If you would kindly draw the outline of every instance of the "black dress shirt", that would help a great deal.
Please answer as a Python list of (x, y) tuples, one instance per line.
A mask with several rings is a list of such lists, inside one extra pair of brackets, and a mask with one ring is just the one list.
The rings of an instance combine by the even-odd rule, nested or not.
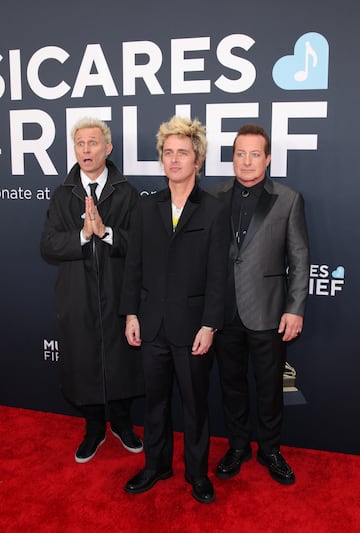
[(232, 199), (232, 216), (231, 220), (232, 226), (233, 236), (239, 248), (240, 248), (247, 233), (250, 222), (264, 187), (264, 180), (251, 187), (245, 187), (237, 180), (235, 180)]

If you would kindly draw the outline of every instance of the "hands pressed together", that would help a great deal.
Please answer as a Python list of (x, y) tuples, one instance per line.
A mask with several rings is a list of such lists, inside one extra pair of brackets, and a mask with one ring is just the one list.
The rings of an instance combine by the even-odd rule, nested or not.
[(83, 230), (84, 235), (87, 240), (90, 240), (93, 234), (101, 238), (104, 234), (106, 230), (105, 226), (100, 216), (97, 208), (94, 203), (93, 199), (90, 195), (85, 198), (85, 216)]

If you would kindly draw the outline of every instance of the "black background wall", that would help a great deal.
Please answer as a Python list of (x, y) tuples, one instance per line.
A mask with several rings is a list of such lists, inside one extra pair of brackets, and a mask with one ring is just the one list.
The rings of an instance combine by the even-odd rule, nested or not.
[[(358, 325), (358, 305), (360, 272), (359, 235), (359, 59), (360, 38), (358, 28), (360, 8), (356, 0), (328, 1), (259, 0), (252, 3), (232, 0), (171, 3), (160, 0), (156, 2), (103, 0), (100, 4), (82, 0), (57, 4), (43, 0), (10, 2), (3, 0), (0, 24), (0, 153), (1, 325), (0, 404), (75, 414), (60, 394), (53, 294), (56, 271), (39, 257), (39, 240), (49, 199), (54, 188), (61, 183), (74, 160), (67, 133), (78, 116), (91, 114), (107, 120), (113, 132), (113, 159), (143, 195), (163, 187), (162, 171), (156, 161), (155, 135), (160, 123), (176, 113), (196, 116), (208, 126), (209, 151), (202, 183), (205, 187), (232, 174), (230, 145), (238, 128), (245, 122), (258, 122), (270, 132), (273, 145), (271, 176), (301, 191), (305, 198), (311, 245), (311, 277), (304, 333), (289, 349), (289, 363), (297, 370), (296, 391), (285, 392), (284, 444), (352, 453), (360, 453), (359, 415), (360, 411)], [(216, 366), (212, 374), (211, 421), (213, 434), (224, 434), (218, 379)], [(137, 423), (142, 421), (142, 400), (134, 407)], [(175, 426), (181, 427), (181, 411), (175, 401)]]

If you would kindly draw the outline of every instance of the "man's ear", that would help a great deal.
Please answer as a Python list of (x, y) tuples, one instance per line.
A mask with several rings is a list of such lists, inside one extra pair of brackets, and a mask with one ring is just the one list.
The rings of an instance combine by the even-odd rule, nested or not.
[(110, 153), (111, 153), (113, 149), (113, 145), (110, 143), (109, 142), (106, 146), (106, 156), (110, 155)]

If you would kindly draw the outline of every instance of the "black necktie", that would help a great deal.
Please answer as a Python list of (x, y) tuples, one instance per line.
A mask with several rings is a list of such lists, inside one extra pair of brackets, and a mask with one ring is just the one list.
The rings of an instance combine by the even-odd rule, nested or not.
[(93, 197), (94, 205), (98, 204), (97, 203), (97, 199), (96, 192), (95, 192), (98, 185), (98, 183), (94, 182), (96, 183), (89, 183), (89, 185), (91, 193), (92, 199)]

